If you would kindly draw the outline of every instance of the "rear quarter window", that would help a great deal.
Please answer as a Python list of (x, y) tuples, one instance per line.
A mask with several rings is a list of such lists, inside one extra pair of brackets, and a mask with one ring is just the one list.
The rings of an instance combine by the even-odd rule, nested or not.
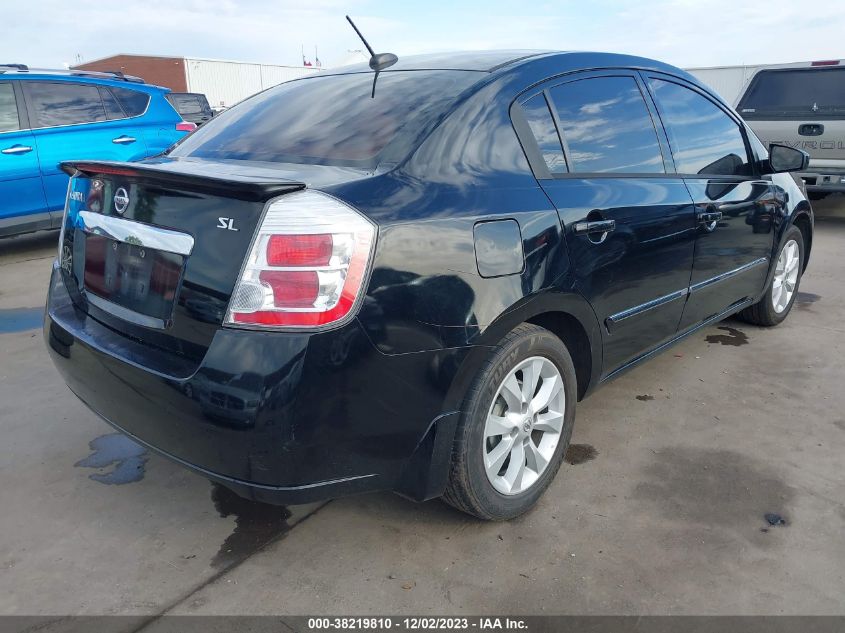
[(115, 87), (109, 88), (120, 104), (127, 117), (141, 116), (146, 110), (150, 100), (150, 95), (146, 93), (130, 89)]
[(521, 104), (523, 114), (530, 128), (546, 166), (551, 174), (567, 173), (568, 169), (565, 161), (561, 142), (544, 94), (540, 93), (534, 96)]

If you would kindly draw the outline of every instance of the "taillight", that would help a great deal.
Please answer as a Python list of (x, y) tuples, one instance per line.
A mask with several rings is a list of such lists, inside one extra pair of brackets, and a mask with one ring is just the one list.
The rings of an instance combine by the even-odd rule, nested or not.
[(189, 132), (193, 132), (197, 127), (196, 123), (185, 121), (181, 121), (174, 126), (177, 131)]
[(308, 190), (286, 195), (270, 203), (256, 236), (233, 294), (226, 320), (230, 324), (254, 325), (266, 327), (313, 328), (337, 323), (350, 315), (358, 302), (371, 259), (375, 238), (375, 226), (351, 207), (323, 193)]

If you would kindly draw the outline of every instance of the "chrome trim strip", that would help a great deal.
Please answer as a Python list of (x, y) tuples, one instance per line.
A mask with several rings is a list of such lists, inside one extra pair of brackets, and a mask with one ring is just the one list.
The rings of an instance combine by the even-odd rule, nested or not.
[(598, 384), (603, 384), (644, 361), (657, 355), (697, 331), (715, 322), (722, 320), (731, 314), (739, 311), (753, 302), (749, 297), (733, 304), (723, 311), (679, 333), (671, 339), (629, 361), (600, 379)]
[(122, 242), (186, 256), (191, 254), (194, 244), (194, 238), (188, 234), (172, 230), (161, 228), (111, 216), (106, 216), (88, 211), (80, 211), (77, 216), (76, 227), (87, 233), (104, 236)]
[(626, 319), (637, 315), (675, 300), (685, 298), (689, 291), (685, 288), (657, 298), (643, 304), (633, 307), (612, 315), (606, 318), (605, 324), (609, 332), (611, 327)]
[(709, 286), (720, 282), (747, 271), (758, 266), (763, 265), (768, 263), (768, 258), (763, 257), (732, 270), (720, 274), (690, 286), (689, 291), (690, 294), (705, 288)]
[(88, 302), (96, 307), (121, 319), (127, 321), (146, 327), (160, 329), (164, 329), (168, 326), (168, 322), (157, 318), (144, 315), (119, 305), (92, 293), (88, 290), (85, 295)]

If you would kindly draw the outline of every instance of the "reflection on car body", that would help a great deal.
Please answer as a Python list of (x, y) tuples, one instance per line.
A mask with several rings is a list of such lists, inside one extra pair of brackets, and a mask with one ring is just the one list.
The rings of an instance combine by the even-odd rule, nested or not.
[[(441, 497), (460, 509), (486, 519), (509, 519), (533, 507), (559, 468), (572, 432), (577, 402), (611, 379), (702, 328), (735, 313), (759, 325), (775, 325), (787, 317), (812, 248), (813, 212), (789, 171), (806, 167), (807, 155), (790, 148), (765, 148), (730, 107), (684, 71), (647, 59), (599, 53), (539, 53), (530, 51), (447, 54), (403, 59), (380, 73), (376, 94), (369, 66), (347, 68), (278, 85), (218, 115), (165, 155), (135, 163), (74, 161), (63, 166), (72, 177), (60, 248), (63, 264), (53, 269), (44, 331), (52, 358), (74, 393), (111, 424), (181, 463), (249, 498), (290, 504), (374, 490), (393, 490), (417, 500)], [(98, 290), (97, 248), (114, 248), (116, 265), (136, 272), (126, 282), (136, 291), (146, 280), (135, 260), (140, 248), (168, 254), (181, 276), (143, 291), (123, 292), (121, 276), (108, 296)], [(133, 243), (100, 229), (116, 221), (138, 226)], [(116, 209), (118, 189), (126, 190), (128, 201), (122, 215)]]

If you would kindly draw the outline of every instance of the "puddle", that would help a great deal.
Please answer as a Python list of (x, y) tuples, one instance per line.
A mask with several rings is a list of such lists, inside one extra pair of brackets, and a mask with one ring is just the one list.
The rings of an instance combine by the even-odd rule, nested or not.
[(18, 332), (35, 329), (41, 329), (43, 321), (43, 307), (35, 307), (33, 308), (22, 308), (0, 309), (0, 334)]
[(89, 478), (96, 482), (108, 485), (121, 485), (142, 480), (145, 473), (145, 464), (148, 459), (148, 455), (146, 449), (121, 433), (111, 433), (96, 438), (89, 443), (92, 454), (76, 463), (76, 467), (103, 469), (113, 466), (112, 471), (90, 474)]
[(223, 518), (234, 516), (235, 528), (222, 544), (212, 560), (212, 567), (224, 568), (249, 556), (271, 541), (288, 531), (290, 527), (288, 523), (291, 513), (286, 507), (251, 501), (243, 498), (221, 485), (212, 482), (211, 498), (218, 513)]
[(726, 334), (712, 334), (707, 336), (705, 340), (711, 344), (719, 344), (731, 346), (741, 346), (746, 344), (749, 342), (746, 334), (738, 329), (727, 326), (720, 326), (718, 329), (728, 333)]
[(570, 444), (567, 449), (564, 460), (571, 465), (578, 465), (593, 460), (598, 455), (598, 451), (591, 445), (587, 444)]
[(654, 400), (654, 396), (647, 394), (642, 394), (644, 395), (639, 395), (635, 396), (637, 400), (645, 402), (646, 401), (652, 401)]
[[(667, 446), (657, 452), (658, 458), (648, 463), (637, 477), (639, 481), (631, 495), (634, 500), (646, 503), (677, 524), (686, 523), (689, 530), (705, 529), (710, 539), (721, 539), (735, 547), (738, 536), (766, 547), (767, 542), (755, 540), (760, 528), (778, 524), (792, 503), (795, 492), (782, 478), (776, 465), (735, 451), (683, 446)], [(732, 547), (725, 547), (725, 552), (732, 551)], [(780, 514), (773, 514), (772, 509), (778, 510)], [(761, 520), (767, 521), (761, 527)]]

